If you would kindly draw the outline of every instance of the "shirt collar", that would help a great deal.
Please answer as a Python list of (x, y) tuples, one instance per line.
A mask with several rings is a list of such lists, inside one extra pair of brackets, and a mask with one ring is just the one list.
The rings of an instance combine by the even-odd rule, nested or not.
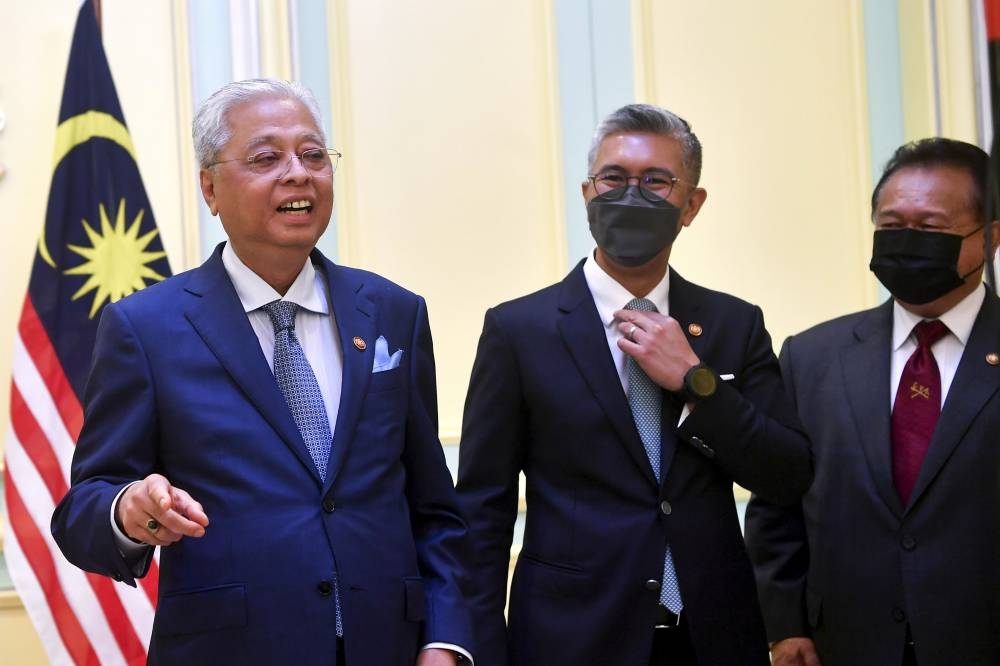
[(232, 248), (231, 243), (226, 242), (222, 252), (222, 260), (226, 271), (235, 288), (245, 312), (254, 311), (275, 300), (284, 300), (292, 302), (304, 309), (321, 314), (328, 314), (328, 305), (319, 275), (308, 257), (303, 267), (287, 292), (283, 297), (250, 268), (243, 263)]
[[(967, 344), (973, 326), (986, 296), (985, 285), (981, 285), (957, 304), (938, 318), (947, 326), (950, 333), (956, 337), (963, 347)], [(893, 350), (898, 350), (908, 340), (915, 325), (919, 323), (923, 318), (907, 310), (894, 300), (893, 309)]]
[[(624, 308), (635, 296), (600, 267), (591, 253), (587, 258), (583, 268), (585, 279), (594, 299), (602, 323), (606, 326), (611, 326), (615, 320), (614, 312)], [(669, 272), (669, 265), (661, 281), (650, 290), (644, 297), (653, 302), (659, 313), (668, 315)]]

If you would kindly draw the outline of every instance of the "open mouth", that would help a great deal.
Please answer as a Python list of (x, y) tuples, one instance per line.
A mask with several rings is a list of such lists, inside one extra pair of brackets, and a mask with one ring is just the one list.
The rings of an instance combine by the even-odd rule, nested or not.
[(309, 213), (312, 209), (312, 203), (306, 200), (299, 200), (295, 201), (291, 201), (281, 205), (276, 210), (280, 213), (303, 214)]

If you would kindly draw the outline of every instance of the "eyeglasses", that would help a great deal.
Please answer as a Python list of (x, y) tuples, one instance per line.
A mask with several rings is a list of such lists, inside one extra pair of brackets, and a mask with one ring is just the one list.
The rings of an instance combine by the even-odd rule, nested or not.
[(306, 150), (298, 154), (285, 151), (264, 151), (258, 152), (245, 158), (237, 158), (217, 161), (207, 165), (207, 169), (226, 162), (245, 162), (251, 172), (257, 175), (281, 179), (288, 171), (293, 159), (298, 159), (303, 168), (313, 177), (322, 178), (332, 177), (343, 154), (331, 148), (315, 148)]
[(648, 201), (654, 202), (668, 198), (676, 182), (685, 182), (666, 171), (661, 170), (649, 171), (639, 176), (629, 176), (624, 172), (616, 170), (607, 170), (594, 175), (588, 176), (598, 194), (610, 199), (615, 200), (622, 198), (630, 181), (636, 181), (639, 188), (640, 195)]

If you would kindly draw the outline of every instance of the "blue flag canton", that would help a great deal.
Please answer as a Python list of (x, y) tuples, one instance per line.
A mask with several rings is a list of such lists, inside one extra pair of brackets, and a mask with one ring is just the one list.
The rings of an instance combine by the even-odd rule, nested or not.
[(56, 136), (52, 180), (44, 228), (32, 272), (28, 293), (77, 394), (82, 395), (101, 308), (170, 275), (170, 269), (136, 162), (134, 146), (126, 126), (90, 1), (82, 5), (72, 45)]

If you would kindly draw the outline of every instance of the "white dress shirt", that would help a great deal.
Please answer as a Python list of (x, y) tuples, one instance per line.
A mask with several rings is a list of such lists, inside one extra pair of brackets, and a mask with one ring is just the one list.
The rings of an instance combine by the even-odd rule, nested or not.
[[(626, 355), (618, 346), (617, 342), (624, 336), (617, 325), (621, 322), (614, 317), (615, 311), (625, 308), (626, 304), (636, 297), (601, 268), (597, 263), (592, 252), (586, 260), (583, 269), (586, 282), (594, 300), (599, 315), (604, 326), (608, 345), (624, 391), (628, 390)], [(660, 314), (668, 316), (669, 275), (670, 271), (668, 267), (662, 279), (644, 297), (652, 302)]]
[[(939, 318), (948, 327), (948, 332), (932, 346), (931, 350), (939, 368), (941, 381), (941, 400), (943, 406), (974, 324), (986, 296), (985, 285), (975, 290)], [(903, 370), (908, 359), (917, 348), (917, 343), (912, 329), (924, 319), (904, 308), (894, 301), (893, 314), (892, 347), (890, 385), (890, 410), (894, 403)]]

